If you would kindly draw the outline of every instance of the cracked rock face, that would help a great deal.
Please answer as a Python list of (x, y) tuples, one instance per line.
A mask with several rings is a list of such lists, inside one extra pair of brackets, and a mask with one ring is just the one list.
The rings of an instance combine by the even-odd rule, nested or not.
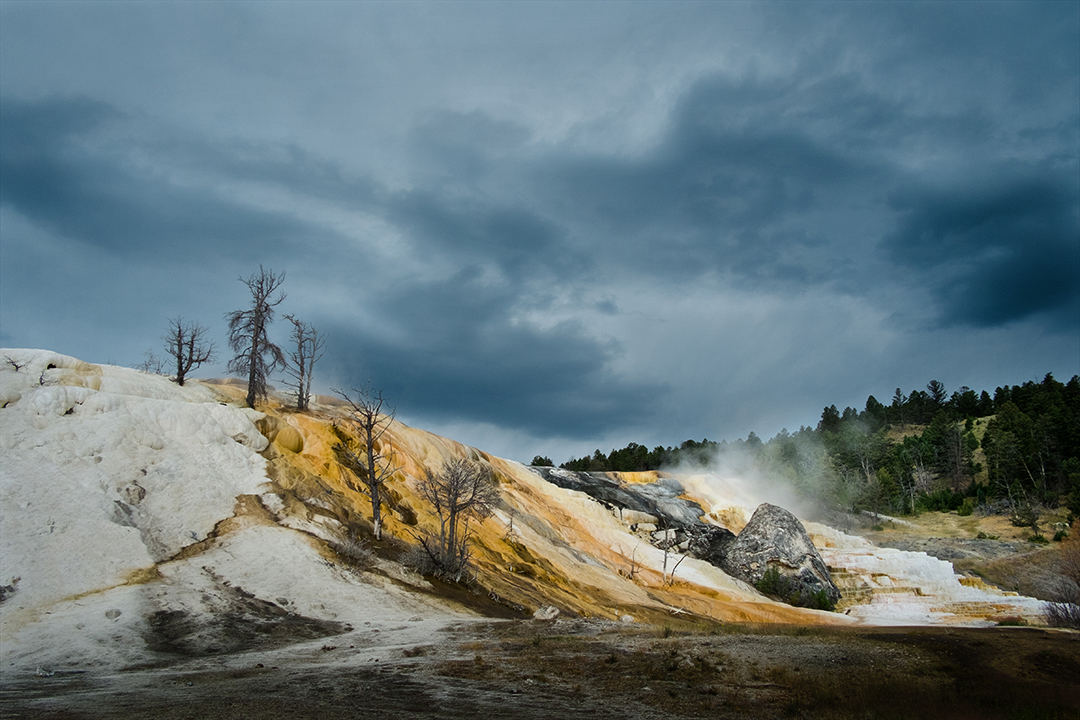
[(720, 566), (727, 573), (752, 585), (758, 583), (770, 567), (775, 567), (780, 575), (795, 583), (796, 589), (805, 597), (823, 590), (834, 604), (840, 597), (840, 592), (832, 581), (826, 565), (799, 520), (787, 510), (771, 504), (762, 504), (757, 508), (749, 522), (735, 540), (726, 546), (720, 558)]

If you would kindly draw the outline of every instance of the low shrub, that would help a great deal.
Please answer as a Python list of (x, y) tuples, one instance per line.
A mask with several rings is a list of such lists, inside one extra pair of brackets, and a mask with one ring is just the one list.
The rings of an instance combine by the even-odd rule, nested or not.
[(793, 606), (830, 611), (835, 610), (835, 605), (829, 598), (825, 589), (810, 591), (799, 587), (799, 583), (794, 579), (788, 576), (782, 575), (776, 567), (769, 567), (759, 581), (755, 584), (755, 588), (763, 594)]
[(1045, 606), (1043, 614), (1048, 626), (1058, 628), (1063, 628), (1080, 629), (1080, 604), (1068, 602), (1048, 602)]
[(929, 511), (949, 512), (954, 510), (958, 510), (966, 499), (960, 494), (947, 489), (943, 489), (929, 493), (918, 499), (917, 503), (920, 510)]
[(373, 554), (368, 542), (365, 540), (350, 538), (342, 542), (333, 544), (332, 546), (337, 555), (348, 564), (357, 567), (366, 567), (372, 564), (373, 560)]
[(1037, 532), (1039, 519), (1041, 514), (1040, 509), (1032, 504), (1026, 503), (1016, 507), (1010, 515), (1010, 523), (1016, 527), (1029, 527)]
[(809, 602), (804, 606), (814, 609), (829, 611), (833, 611), (835, 607), (834, 603), (830, 600), (827, 593), (823, 588), (810, 595)]
[(769, 567), (766, 571), (761, 579), (755, 584), (755, 588), (763, 594), (771, 596), (786, 596), (790, 591), (791, 582), (785, 577), (781, 576), (778, 570), (774, 567)]
[(413, 546), (401, 558), (402, 564), (423, 576), (433, 576), (438, 574), (440, 569), (431, 556), (423, 547)]

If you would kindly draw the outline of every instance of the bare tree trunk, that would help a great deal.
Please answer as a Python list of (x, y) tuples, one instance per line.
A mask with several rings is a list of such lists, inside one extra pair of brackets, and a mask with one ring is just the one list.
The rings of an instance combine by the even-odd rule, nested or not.
[(274, 308), (286, 299), (284, 293), (274, 294), (284, 281), (285, 273), (278, 275), (260, 266), (260, 271), (246, 279), (239, 278), (248, 288), (252, 296), (251, 309), (231, 312), (226, 316), (229, 326), (229, 343), (236, 355), (229, 363), (229, 372), (248, 375), (247, 406), (254, 408), (256, 402), (267, 397), (267, 379), (276, 368), (286, 365), (286, 360), (281, 348), (269, 340), (267, 329), (274, 317)]
[(340, 390), (335, 390), (336, 394), (341, 397), (350, 405), (353, 418), (358, 425), (361, 439), (365, 446), (365, 454), (361, 457), (340, 443), (336, 448), (343, 453), (367, 487), (372, 506), (373, 530), (376, 540), (382, 540), (381, 496), (380, 487), (399, 469), (392, 466), (392, 445), (386, 454), (376, 448), (394, 420), (394, 412), (385, 415), (381, 413), (385, 400), (381, 393), (367, 388), (354, 389), (352, 396)]
[[(249, 365), (248, 390), (246, 398), (246, 403), (250, 408), (254, 408), (256, 400), (258, 397), (257, 389), (259, 386), (257, 363), (253, 361)], [(250, 357), (255, 358), (259, 350), (259, 346), (260, 338), (263, 332), (263, 326), (260, 315), (256, 321), (256, 328), (252, 335), (252, 339), (250, 351)]]
[(214, 344), (206, 339), (208, 331), (205, 327), (193, 322), (186, 322), (180, 317), (169, 320), (169, 333), (164, 337), (166, 353), (175, 359), (176, 365), (175, 383), (183, 387), (187, 375), (191, 370), (212, 359), (215, 350)]
[[(369, 483), (369, 488), (372, 505), (373, 527), (373, 531), (375, 538), (381, 540), (382, 534), (381, 503), (379, 490), (381, 483), (373, 481)], [(372, 436), (372, 428), (370, 424), (365, 427), (366, 433), (367, 457), (368, 477), (373, 480), (376, 476), (374, 470), (376, 466), (375, 463), (374, 440)]]
[(322, 357), (325, 341), (314, 327), (290, 314), (284, 316), (293, 324), (292, 341), (284, 371), (294, 379), (291, 387), (295, 390), (297, 410), (302, 411), (307, 409), (309, 405), (314, 364)]
[(440, 557), (434, 559), (442, 572), (455, 576), (459, 581), (465, 572), (469, 557), (468, 543), (470, 518), (482, 518), (491, 514), (498, 496), (497, 483), (487, 467), (461, 458), (448, 462), (438, 474), (426, 471), (425, 479), (418, 486), (420, 493), (432, 506), (439, 518), (440, 532)]

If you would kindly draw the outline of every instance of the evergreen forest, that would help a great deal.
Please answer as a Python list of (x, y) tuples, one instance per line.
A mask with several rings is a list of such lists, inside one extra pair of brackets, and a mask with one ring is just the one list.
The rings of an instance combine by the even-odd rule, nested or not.
[[(677, 447), (648, 447), (632, 442), (624, 448), (564, 462), (560, 468), (582, 471), (630, 471), (724, 467), (725, 471), (786, 481), (806, 498), (828, 509), (895, 515), (912, 514), (928, 510), (972, 512), (977, 508), (1022, 517), (1040, 506), (1067, 504), (1073, 516), (1080, 516), (1080, 375), (1063, 384), (1048, 373), (1042, 381), (999, 387), (992, 394), (963, 387), (949, 394), (938, 380), (906, 394), (898, 388), (887, 406), (870, 395), (863, 409), (825, 407), (816, 427), (802, 427), (792, 434), (785, 429), (766, 442), (751, 432), (744, 441), (687, 440)], [(532, 464), (551, 465), (549, 459), (537, 455)]]

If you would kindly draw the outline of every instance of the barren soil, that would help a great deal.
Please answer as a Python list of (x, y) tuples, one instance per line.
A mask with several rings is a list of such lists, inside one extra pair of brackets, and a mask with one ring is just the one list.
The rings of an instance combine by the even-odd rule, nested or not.
[(624, 718), (639, 719), (690, 717), (729, 718), (1080, 718), (1080, 633), (1027, 628), (951, 629), (923, 628), (824, 628), (703, 624), (677, 619), (662, 627), (579, 619), (552, 621), (481, 621), (432, 627), (429, 623), (362, 629), (281, 649), (201, 658), (177, 658), (161, 667), (133, 668), (114, 673), (5, 677), (2, 718), (202, 720), (257, 718)]

